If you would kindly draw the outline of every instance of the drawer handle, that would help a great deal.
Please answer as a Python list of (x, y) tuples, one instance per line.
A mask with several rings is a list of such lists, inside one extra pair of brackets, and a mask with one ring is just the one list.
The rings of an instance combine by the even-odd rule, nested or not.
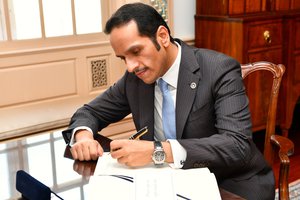
[(271, 43), (271, 38), (270, 31), (266, 30), (267, 31), (264, 31), (263, 35), (266, 42), (267, 43), (271, 44), (269, 43)]

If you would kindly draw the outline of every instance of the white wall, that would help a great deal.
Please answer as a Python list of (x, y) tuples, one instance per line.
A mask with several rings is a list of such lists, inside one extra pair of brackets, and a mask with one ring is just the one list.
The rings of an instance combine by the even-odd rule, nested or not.
[(174, 28), (174, 32), (172, 35), (177, 38), (179, 38), (183, 40), (194, 40), (195, 36), (194, 29), (195, 24), (194, 20), (194, 16), (196, 12), (196, 0), (174, 0), (173, 4), (174, 8), (173, 7), (174, 20), (173, 24)]

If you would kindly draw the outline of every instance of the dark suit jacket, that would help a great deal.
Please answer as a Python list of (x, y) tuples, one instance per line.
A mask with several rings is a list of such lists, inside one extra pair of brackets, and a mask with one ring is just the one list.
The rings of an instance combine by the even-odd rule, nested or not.
[[(252, 140), (251, 121), (247, 97), (245, 93), (243, 81), (241, 74), (240, 64), (235, 60), (225, 55), (214, 51), (189, 47), (181, 41), (177, 40), (181, 44), (182, 52), (178, 81), (176, 107), (176, 120), (177, 140), (187, 151), (187, 157), (183, 169), (202, 167), (208, 167), (216, 176), (220, 185), (229, 190), (248, 198), (248, 193), (257, 193), (247, 189), (249, 182), (253, 185), (263, 186), (270, 191), (264, 191), (269, 194), (274, 188), (273, 173), (256, 147)], [(150, 133), (145, 135), (141, 139), (154, 140), (154, 84), (148, 85), (133, 74), (126, 72), (120, 80), (98, 97), (78, 110), (71, 119), (70, 128), (63, 133), (67, 143), (70, 137), (70, 131), (74, 128), (80, 126), (89, 126), (95, 134), (109, 124), (120, 120), (131, 113), (137, 130), (147, 125)], [(251, 180), (256, 176), (264, 177), (266, 173), (270, 178), (263, 181)], [(246, 189), (238, 188), (245, 181)], [(191, 83), (196, 83), (196, 88), (191, 87)]]

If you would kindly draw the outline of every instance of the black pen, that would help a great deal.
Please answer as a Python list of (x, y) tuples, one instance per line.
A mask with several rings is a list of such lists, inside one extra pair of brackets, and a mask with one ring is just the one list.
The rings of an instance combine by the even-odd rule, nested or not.
[(137, 132), (129, 137), (129, 140), (137, 140), (142, 136), (148, 132), (147, 126), (141, 129)]

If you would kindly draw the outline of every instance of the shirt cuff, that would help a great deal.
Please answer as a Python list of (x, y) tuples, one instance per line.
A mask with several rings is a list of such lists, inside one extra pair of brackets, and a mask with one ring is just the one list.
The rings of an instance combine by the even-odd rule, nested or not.
[(93, 134), (92, 130), (88, 127), (84, 126), (79, 126), (81, 127), (78, 127), (74, 129), (73, 128), (71, 139), (69, 145), (70, 146), (72, 147), (75, 143), (76, 142), (75, 137), (75, 133), (79, 130), (86, 130), (90, 132), (92, 134)]
[(168, 165), (170, 166), (170, 167), (179, 169), (183, 167), (185, 161), (187, 156), (187, 152), (183, 146), (176, 140), (168, 139), (170, 140), (166, 140), (170, 143), (172, 151), (173, 157), (173, 159), (174, 163)]

